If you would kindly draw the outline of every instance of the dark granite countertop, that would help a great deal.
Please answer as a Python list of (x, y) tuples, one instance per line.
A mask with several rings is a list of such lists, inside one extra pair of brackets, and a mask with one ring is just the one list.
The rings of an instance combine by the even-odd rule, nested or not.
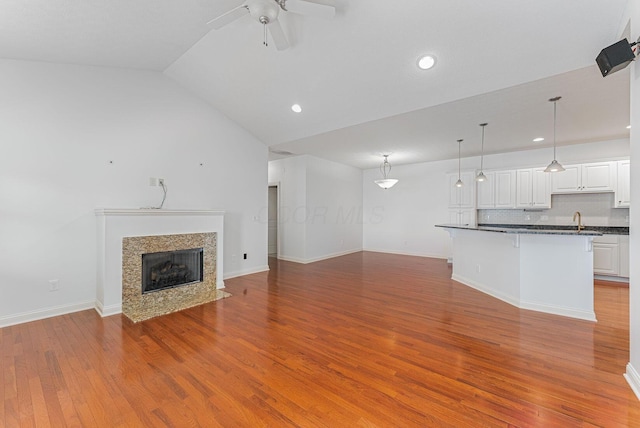
[[(577, 227), (574, 225), (535, 225), (513, 224), (478, 224), (478, 228), (498, 228), (521, 229), (544, 230), (553, 230), (576, 231)], [(585, 226), (582, 232), (590, 231), (599, 232), (603, 234), (625, 235), (629, 235), (629, 227), (617, 226)]]
[(445, 224), (440, 225), (436, 225), (436, 227), (470, 230), (494, 232), (512, 234), (560, 235), (573, 236), (602, 236), (604, 233), (593, 230), (583, 230), (578, 234), (575, 228), (571, 229), (558, 229), (536, 228), (531, 228), (527, 227), (523, 228), (518, 228), (517, 225), (507, 225), (510, 227), (490, 226), (486, 225), (472, 226)]

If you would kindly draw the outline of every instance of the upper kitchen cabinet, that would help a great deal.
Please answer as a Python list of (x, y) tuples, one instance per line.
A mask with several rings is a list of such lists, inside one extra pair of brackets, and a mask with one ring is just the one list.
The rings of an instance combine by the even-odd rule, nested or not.
[(487, 180), (483, 182), (476, 182), (477, 192), (477, 203), (479, 209), (488, 209), (495, 208), (495, 172), (483, 172), (487, 178)]
[(623, 160), (617, 162), (617, 183), (615, 197), (615, 202), (614, 206), (617, 208), (626, 208), (630, 207), (630, 160)]
[(449, 208), (475, 208), (475, 175), (473, 171), (465, 171), (460, 174), (460, 178), (463, 183), (463, 187), (456, 187), (455, 184), (458, 179), (458, 173), (453, 173), (447, 174), (448, 180), (447, 180), (449, 188)]
[(485, 172), (487, 180), (483, 182), (477, 182), (477, 186), (478, 208), (483, 209), (493, 209), (491, 208), (502, 209), (515, 208), (516, 204), (516, 170), (502, 170), (500, 171)]
[(551, 178), (549, 173), (544, 172), (544, 168), (534, 168), (532, 169), (525, 169), (517, 170), (517, 177), (516, 206), (519, 208), (551, 208)]
[(608, 192), (615, 191), (617, 175), (617, 162), (600, 162), (565, 166), (565, 171), (562, 172), (552, 173), (552, 193)]

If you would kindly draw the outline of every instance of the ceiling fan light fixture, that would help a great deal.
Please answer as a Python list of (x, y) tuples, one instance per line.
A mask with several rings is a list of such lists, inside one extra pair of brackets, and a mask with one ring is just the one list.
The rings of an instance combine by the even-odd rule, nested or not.
[(294, 104), (291, 106), (291, 110), (296, 113), (301, 113), (302, 111), (302, 107), (298, 104)]
[(434, 56), (430, 55), (424, 55), (419, 58), (417, 62), (418, 67), (422, 70), (426, 70), (430, 69), (434, 67), (436, 61)]

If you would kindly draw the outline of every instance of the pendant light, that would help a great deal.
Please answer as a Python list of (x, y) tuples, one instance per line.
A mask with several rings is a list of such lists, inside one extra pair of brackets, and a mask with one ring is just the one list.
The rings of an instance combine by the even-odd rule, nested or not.
[(557, 102), (562, 97), (558, 96), (553, 98), (549, 99), (549, 102), (553, 102), (554, 106), (554, 115), (553, 138), (553, 142), (554, 154), (552, 162), (550, 163), (544, 171), (547, 172), (561, 172), (566, 169), (556, 160), (556, 126), (557, 106)]
[(484, 143), (485, 127), (489, 124), (487, 123), (481, 123), (480, 125), (482, 129), (482, 137), (481, 142), (482, 140), (481, 151), (481, 162), (480, 171), (476, 177), (476, 181), (479, 182), (483, 182), (487, 181), (487, 177), (484, 175), (483, 170), (483, 161)]
[(458, 179), (456, 183), (455, 182), (455, 187), (459, 187), (457, 188), (463, 187), (464, 184), (461, 179), (461, 144), (463, 141), (463, 139), (459, 139), (458, 141), (457, 139), (459, 151), (458, 156)]
[(394, 186), (399, 180), (397, 179), (388, 178), (388, 175), (391, 170), (391, 166), (388, 160), (388, 155), (384, 155), (384, 160), (380, 167), (380, 171), (382, 172), (383, 178), (378, 180), (374, 181), (377, 185), (386, 190)]

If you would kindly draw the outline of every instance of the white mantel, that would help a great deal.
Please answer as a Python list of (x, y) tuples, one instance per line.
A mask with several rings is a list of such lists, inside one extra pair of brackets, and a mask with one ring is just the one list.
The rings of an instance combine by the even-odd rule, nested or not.
[(94, 210), (97, 218), (97, 275), (96, 310), (103, 316), (113, 315), (122, 312), (122, 238), (127, 237), (216, 232), (217, 236), (216, 267), (216, 289), (224, 288), (223, 273), (224, 210), (177, 210), (155, 209), (114, 209), (104, 208)]

